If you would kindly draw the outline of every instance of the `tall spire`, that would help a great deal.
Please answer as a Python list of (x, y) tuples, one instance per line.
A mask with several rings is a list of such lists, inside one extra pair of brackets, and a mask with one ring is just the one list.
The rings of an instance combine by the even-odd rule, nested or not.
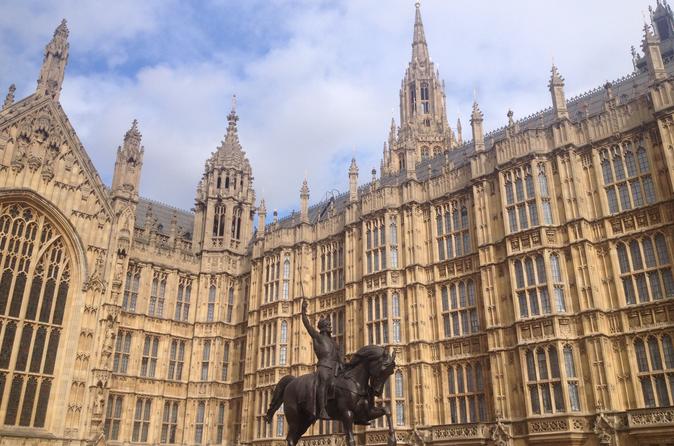
[(656, 35), (655, 36), (647, 24), (644, 24), (643, 32), (645, 33), (642, 42), (642, 49), (644, 52), (650, 77), (656, 81), (660, 81), (664, 79), (668, 76), (663, 63), (660, 47), (660, 41)]
[(228, 122), (228, 126), (226, 135), (225, 139), (225, 143), (229, 142), (238, 144), (239, 142), (238, 138), (237, 123), (239, 119), (236, 113), (236, 108), (237, 102), (236, 95), (232, 95), (232, 107), (230, 112), (227, 117)]
[(52, 40), (47, 44), (38, 82), (36, 93), (40, 95), (46, 95), (58, 100), (62, 85), (67, 62), (69, 45), (67, 41), (69, 31), (64, 18), (61, 23), (55, 30)]
[(412, 47), (413, 47), (412, 58), (412, 62), (418, 61), (423, 64), (429, 61), (429, 54), (420, 10), (420, 3), (418, 0), (415, 4), (416, 10), (415, 14), (414, 33)]
[(303, 223), (308, 223), (309, 219), (308, 210), (309, 190), (308, 184), (306, 175), (300, 190), (300, 202), (301, 200), (300, 209), (300, 218)]
[(483, 114), (480, 110), (477, 102), (474, 100), (471, 116), (470, 124), (471, 124), (474, 147), (476, 152), (480, 152), (485, 150), (484, 138), (483, 125)]
[(549, 83), (549, 89), (552, 97), (553, 109), (557, 119), (568, 118), (568, 111), (567, 109), (564, 91), (564, 80), (553, 62), (551, 69), (551, 75)]
[(112, 183), (112, 190), (114, 198), (136, 201), (138, 197), (140, 178), (143, 161), (144, 150), (141, 144), (141, 140), (142, 136), (138, 128), (138, 122), (134, 119), (131, 127), (125, 134), (122, 146), (118, 146), (115, 166)]

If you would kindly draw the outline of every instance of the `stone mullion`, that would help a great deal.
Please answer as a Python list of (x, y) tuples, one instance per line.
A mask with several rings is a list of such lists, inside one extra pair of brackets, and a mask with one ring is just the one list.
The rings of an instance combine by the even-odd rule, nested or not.
[(674, 189), (674, 114), (669, 114), (669, 115), (659, 118), (657, 122), (660, 136), (664, 162), (669, 180), (671, 189)]

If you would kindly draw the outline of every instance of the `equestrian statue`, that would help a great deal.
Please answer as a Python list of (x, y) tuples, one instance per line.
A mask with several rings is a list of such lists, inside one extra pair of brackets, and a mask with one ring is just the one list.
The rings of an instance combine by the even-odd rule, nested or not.
[(288, 431), (286, 439), (288, 446), (297, 446), (299, 439), (316, 420), (321, 419), (341, 421), (346, 436), (347, 446), (355, 446), (353, 425), (369, 425), (370, 421), (385, 415), (388, 423), (388, 446), (397, 446), (390, 409), (385, 405), (375, 405), (374, 396), (381, 397), (386, 382), (395, 369), (395, 352), (389, 354), (383, 347), (372, 345), (365, 346), (358, 350), (346, 364), (344, 362), (338, 346), (332, 336), (332, 328), (329, 318), (321, 318), (317, 323), (318, 331), (312, 326), (307, 316), (307, 302), (303, 299), (301, 306), (303, 323), (312, 339), (314, 351), (318, 359), (316, 372), (296, 377), (289, 375), (282, 377), (275, 388), (265, 418), (268, 423), (272, 422), (273, 416), (282, 404), (288, 425)]

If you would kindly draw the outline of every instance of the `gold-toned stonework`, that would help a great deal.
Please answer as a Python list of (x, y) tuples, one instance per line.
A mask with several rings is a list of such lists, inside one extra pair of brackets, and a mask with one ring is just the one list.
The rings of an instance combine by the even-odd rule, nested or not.
[[(396, 369), (383, 395), (393, 414), (399, 445), (671, 445), (674, 428), (674, 193), (674, 16), (668, 4), (658, 1), (644, 30), (640, 53), (633, 49), (634, 73), (567, 101), (562, 77), (553, 65), (548, 86), (553, 106), (518, 121), (510, 111), (507, 126), (485, 134), (480, 106), (475, 102), (470, 118), (471, 139), (464, 138), (460, 121), (452, 129), (447, 120), (444, 85), (429, 55), (418, 3), (415, 10), (412, 56), (401, 85), (399, 123), (392, 121), (379, 172), (363, 185), (355, 159), (348, 168), (349, 191), (309, 206), (309, 184), (301, 184), (299, 212), (268, 222), (264, 200), (256, 201), (250, 164), (239, 140), (234, 102), (224, 140), (207, 161), (191, 213), (138, 195), (144, 152), (139, 123), (134, 121), (119, 147), (111, 187), (103, 183), (58, 101), (69, 51), (67, 23), (60, 23), (46, 49), (36, 92), (17, 101), (12, 84), (0, 112), (0, 445), (46, 445), (207, 444), (275, 446), (284, 444), (287, 426), (281, 409), (269, 425), (263, 421), (273, 387), (283, 375), (310, 373), (314, 358), (300, 320), (302, 296), (308, 297), (310, 318), (330, 317), (334, 335), (347, 357), (365, 344), (380, 344), (396, 351)], [(302, 440), (312, 446), (344, 445), (337, 424), (321, 421)], [(358, 444), (384, 445), (388, 439), (383, 419), (355, 431)]]

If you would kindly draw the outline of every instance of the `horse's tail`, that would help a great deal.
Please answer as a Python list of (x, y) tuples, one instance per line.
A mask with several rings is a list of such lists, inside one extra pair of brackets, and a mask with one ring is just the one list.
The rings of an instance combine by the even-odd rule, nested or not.
[(289, 383), (293, 381), (296, 378), (290, 375), (286, 375), (280, 379), (274, 390), (270, 404), (266, 414), (265, 419), (267, 423), (271, 423), (273, 415), (280, 407), (283, 402), (283, 397), (285, 389)]

